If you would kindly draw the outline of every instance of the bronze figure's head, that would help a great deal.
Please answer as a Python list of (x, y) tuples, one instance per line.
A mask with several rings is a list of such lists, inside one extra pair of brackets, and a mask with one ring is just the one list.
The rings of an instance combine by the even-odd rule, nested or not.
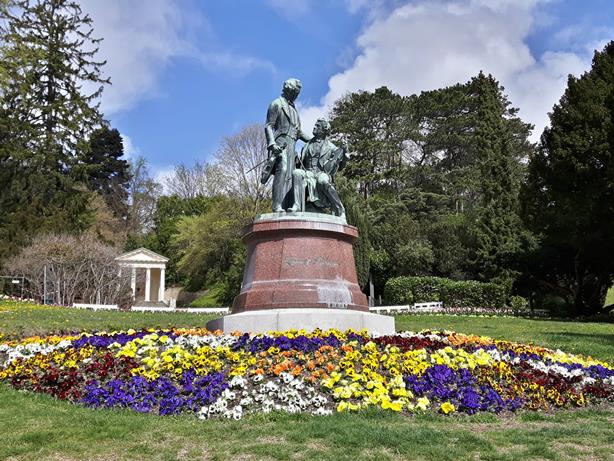
[(302, 85), (299, 79), (292, 78), (285, 81), (283, 87), (282, 93), (285, 98), (291, 101), (296, 100), (301, 90)]
[(327, 120), (323, 118), (319, 118), (316, 122), (314, 126), (313, 133), (314, 136), (323, 138), (324, 137), (325, 137), (330, 133), (331, 129), (330, 124)]

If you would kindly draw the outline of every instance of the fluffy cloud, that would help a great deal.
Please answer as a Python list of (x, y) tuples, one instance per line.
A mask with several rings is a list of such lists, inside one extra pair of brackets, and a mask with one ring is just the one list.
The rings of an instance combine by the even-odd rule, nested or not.
[(130, 109), (139, 101), (156, 93), (156, 82), (173, 57), (187, 53), (192, 48), (183, 31), (189, 28), (190, 22), (181, 9), (177, 0), (140, 0), (127, 2), (120, 0), (82, 0), (82, 9), (92, 16), (95, 36), (105, 38), (100, 45), (99, 57), (107, 61), (104, 71), (106, 75), (111, 76), (112, 84), (105, 89), (102, 101), (103, 112), (108, 115), (123, 110)]
[(141, 152), (139, 147), (135, 145), (131, 138), (127, 135), (121, 132), (121, 136), (124, 150), (124, 154), (123, 158), (130, 160), (135, 159), (141, 155)]
[(204, 49), (197, 45), (196, 31), (205, 36), (208, 42), (216, 43), (215, 35), (206, 18), (199, 14), (196, 6), (187, 0), (81, 0), (82, 9), (92, 17), (96, 37), (103, 37), (98, 58), (108, 61), (103, 72), (111, 78), (113, 84), (105, 88), (102, 99), (102, 110), (107, 115), (130, 109), (142, 100), (156, 95), (158, 81), (173, 59), (179, 57), (188, 57), (199, 62), (207, 69), (219, 69), (232, 71), (236, 76), (260, 69), (275, 71), (271, 63), (253, 57), (237, 55), (222, 49)]
[[(329, 88), (319, 105), (302, 109), (302, 118), (306, 129), (310, 129), (316, 118), (327, 113), (334, 101), (348, 92), (359, 90), (372, 90), (385, 84), (399, 94), (411, 94), (467, 81), (481, 70), (492, 74), (501, 82), (514, 105), (520, 108), (520, 117), (536, 126), (533, 137), (537, 140), (548, 120), (547, 114), (564, 90), (568, 73), (579, 74), (590, 66), (590, 54), (583, 52), (547, 52), (537, 58), (533, 55), (526, 42), (537, 15), (536, 7), (540, 0), (481, 0), (431, 1), (421, 0), (388, 9), (385, 14), (374, 14), (371, 22), (357, 39), (358, 55), (349, 68), (331, 77), (328, 83)], [(363, 7), (361, 0), (350, 1), (352, 8)]]

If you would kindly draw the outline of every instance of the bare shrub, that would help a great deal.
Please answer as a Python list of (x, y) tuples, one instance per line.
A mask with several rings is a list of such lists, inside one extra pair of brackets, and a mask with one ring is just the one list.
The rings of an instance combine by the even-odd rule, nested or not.
[(261, 175), (264, 168), (264, 161), (267, 157), (267, 145), (263, 128), (259, 125), (253, 125), (244, 128), (234, 135), (224, 138), (215, 156), (215, 164), (222, 175), (226, 193), (237, 198), (255, 214), (260, 212), (264, 202), (270, 193), (270, 185), (263, 185), (260, 181)]
[(90, 234), (76, 236), (65, 234), (49, 234), (39, 236), (33, 239), (30, 245), (23, 248), (19, 254), (7, 261), (5, 267), (13, 274), (22, 275), (28, 279), (32, 297), (42, 300), (45, 292), (45, 276), (46, 284), (47, 301), (55, 304), (68, 306), (76, 302), (125, 305), (130, 286), (130, 274), (120, 274), (120, 269), (115, 259), (119, 254), (119, 249), (103, 244)]

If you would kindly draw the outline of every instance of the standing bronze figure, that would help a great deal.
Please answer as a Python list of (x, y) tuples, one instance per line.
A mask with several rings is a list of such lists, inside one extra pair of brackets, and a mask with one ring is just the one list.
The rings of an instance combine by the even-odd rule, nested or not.
[(298, 139), (308, 142), (310, 138), (304, 135), (301, 130), (299, 115), (294, 103), (301, 90), (301, 82), (296, 79), (289, 79), (284, 82), (282, 95), (273, 101), (268, 108), (265, 132), (268, 149), (268, 159), (261, 177), (261, 181), (264, 185), (273, 174), (274, 178), (272, 188), (272, 206), (273, 212), (283, 212), (293, 207), (292, 186), (292, 181), (296, 155), (295, 146)]

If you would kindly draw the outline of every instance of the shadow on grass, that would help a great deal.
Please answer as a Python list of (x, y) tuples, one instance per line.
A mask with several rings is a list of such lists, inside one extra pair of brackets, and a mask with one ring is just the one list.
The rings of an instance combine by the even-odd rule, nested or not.
[(614, 324), (614, 316), (605, 313), (597, 315), (586, 317), (543, 317), (519, 316), (516, 318), (537, 321), (569, 323), (586, 323), (609, 324)]
[(545, 336), (555, 336), (572, 337), (584, 340), (592, 341), (603, 345), (610, 346), (614, 346), (614, 334), (581, 333), (572, 332), (566, 331), (543, 331), (539, 333)]

